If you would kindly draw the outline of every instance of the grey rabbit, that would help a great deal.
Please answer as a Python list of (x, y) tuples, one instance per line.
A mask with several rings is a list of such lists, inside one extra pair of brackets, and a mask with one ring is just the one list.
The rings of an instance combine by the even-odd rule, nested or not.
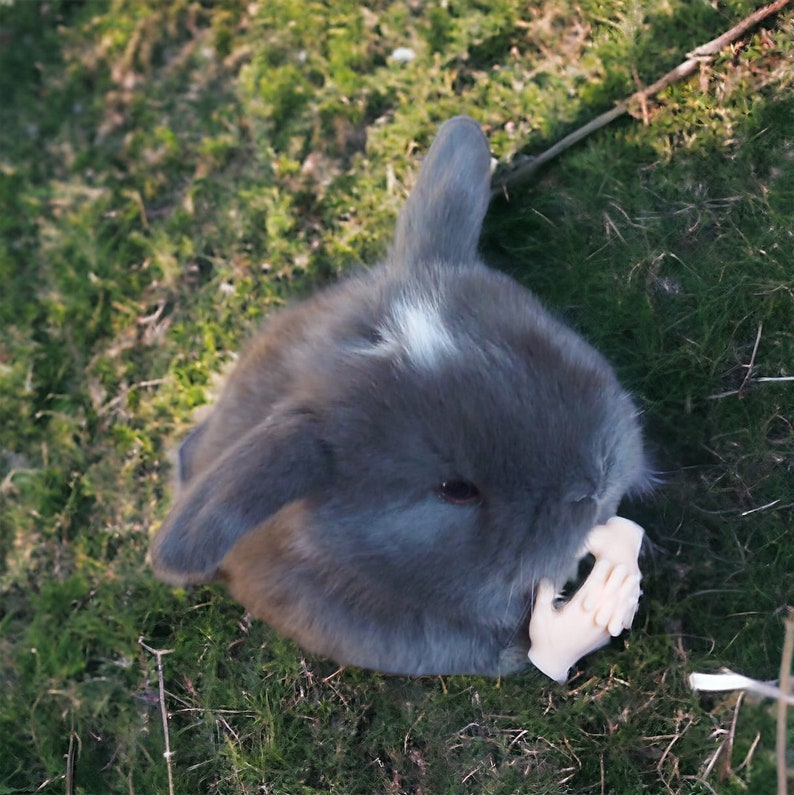
[(150, 556), (157, 576), (177, 586), (220, 579), (246, 608), (309, 651), (348, 664), (396, 674), (506, 674), (527, 666), (528, 626), (535, 587), (544, 576), (561, 586), (576, 568), (576, 557), (590, 528), (614, 515), (624, 493), (644, 490), (649, 477), (636, 407), (603, 357), (547, 311), (531, 293), (504, 274), (487, 268), (478, 258), (477, 243), (489, 200), (491, 156), (485, 137), (473, 119), (456, 116), (441, 127), (400, 216), (386, 260), (272, 316), (242, 354), (210, 416), (191, 433), (179, 451), (179, 496), (153, 541)]

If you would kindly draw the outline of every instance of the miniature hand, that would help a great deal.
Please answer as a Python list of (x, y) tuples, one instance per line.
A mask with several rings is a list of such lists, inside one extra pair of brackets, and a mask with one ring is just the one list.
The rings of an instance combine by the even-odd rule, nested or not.
[(584, 550), (581, 554), (591, 553), (596, 559), (607, 558), (618, 564), (622, 563), (639, 575), (640, 571), (637, 563), (644, 535), (643, 529), (636, 523), (623, 517), (615, 516), (608, 520), (605, 524), (594, 527), (585, 539)]
[(644, 533), (639, 525), (621, 517), (612, 517), (606, 524), (597, 526), (590, 532), (585, 542), (585, 551), (593, 554), (596, 560), (595, 566), (579, 590), (584, 599), (584, 610), (595, 611), (595, 623), (607, 629), (613, 637), (631, 627), (641, 593), (640, 587), (641, 573), (637, 563)]
[(557, 596), (553, 583), (544, 579), (539, 584), (529, 628), (531, 647), (528, 655), (531, 662), (543, 672), (558, 682), (564, 682), (571, 666), (582, 657), (606, 644), (611, 635), (616, 636), (631, 626), (641, 592), (639, 585), (641, 576), (637, 563), (643, 532), (637, 524), (616, 516), (603, 525), (595, 527), (587, 537), (584, 553), (591, 552), (596, 559), (595, 566), (583, 584), (568, 602), (558, 609), (553, 606)]

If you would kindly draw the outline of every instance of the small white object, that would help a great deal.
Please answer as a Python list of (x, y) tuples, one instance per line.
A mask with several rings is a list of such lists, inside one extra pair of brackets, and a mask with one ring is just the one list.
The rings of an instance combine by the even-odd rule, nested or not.
[(786, 693), (776, 686), (776, 682), (765, 682), (757, 680), (729, 671), (725, 671), (720, 673), (710, 674), (695, 672), (689, 675), (689, 684), (692, 689), (698, 691), (709, 691), (714, 692), (736, 690), (745, 690), (760, 696), (781, 700), (790, 705), (794, 705), (794, 694)]
[(694, 673), (690, 674), (689, 679), (690, 686), (693, 690), (704, 691), (724, 691), (742, 689), (751, 689), (758, 683), (748, 677), (731, 672), (725, 672), (716, 674)]
[(529, 628), (531, 647), (527, 657), (536, 667), (551, 678), (561, 683), (567, 680), (569, 669), (582, 657), (602, 647), (614, 636), (631, 627), (641, 594), (638, 558), (645, 531), (638, 525), (621, 517), (613, 517), (603, 525), (595, 526), (587, 537), (582, 554), (592, 553), (596, 561), (592, 571), (571, 599), (557, 609), (553, 603), (559, 596), (550, 580), (540, 580)]
[(399, 47), (394, 49), (389, 57), (391, 60), (401, 64), (406, 64), (412, 62), (416, 57), (416, 53), (412, 48), (406, 47)]

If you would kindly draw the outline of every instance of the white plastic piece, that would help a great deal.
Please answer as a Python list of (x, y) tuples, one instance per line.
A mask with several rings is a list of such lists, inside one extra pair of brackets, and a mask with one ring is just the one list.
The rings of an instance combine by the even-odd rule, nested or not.
[(591, 552), (595, 559), (595, 565), (586, 580), (570, 599), (558, 608), (554, 603), (559, 597), (552, 582), (544, 579), (539, 583), (529, 627), (531, 646), (528, 657), (536, 667), (551, 678), (561, 683), (567, 680), (569, 669), (582, 657), (602, 647), (614, 636), (631, 627), (641, 594), (638, 558), (645, 531), (638, 525), (621, 517), (613, 517), (604, 524), (594, 527), (587, 537), (581, 556)]
[(717, 691), (744, 690), (752, 692), (758, 695), (779, 700), (794, 706), (794, 694), (788, 694), (776, 686), (776, 681), (766, 682), (757, 680), (726, 670), (726, 671), (714, 674), (694, 672), (689, 675), (689, 684), (692, 689), (698, 691)]
[(398, 47), (393, 50), (389, 57), (389, 59), (400, 64), (406, 64), (412, 62), (416, 57), (415, 51), (409, 47)]

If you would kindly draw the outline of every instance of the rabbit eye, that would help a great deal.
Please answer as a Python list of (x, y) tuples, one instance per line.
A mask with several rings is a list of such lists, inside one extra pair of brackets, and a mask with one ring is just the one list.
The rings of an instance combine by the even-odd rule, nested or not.
[(364, 336), (371, 345), (376, 346), (382, 345), (385, 342), (383, 334), (380, 328), (373, 327), (368, 329), (367, 329)]
[(481, 496), (479, 489), (472, 483), (468, 481), (460, 479), (461, 480), (451, 480), (442, 482), (437, 488), (436, 491), (443, 499), (452, 504), (459, 505), (465, 505), (480, 502)]

